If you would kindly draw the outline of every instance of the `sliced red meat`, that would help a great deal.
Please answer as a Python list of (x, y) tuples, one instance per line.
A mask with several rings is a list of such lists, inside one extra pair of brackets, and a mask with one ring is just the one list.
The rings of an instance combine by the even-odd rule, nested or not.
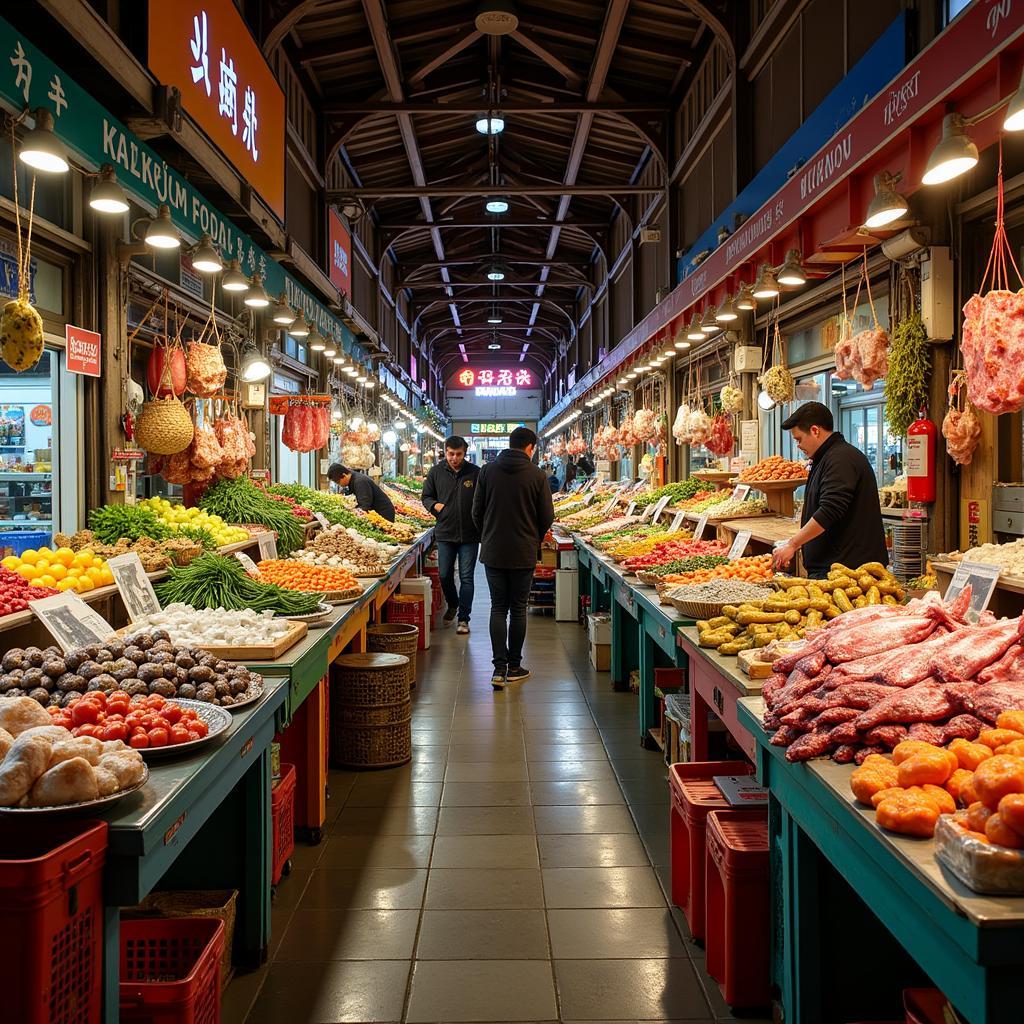
[(854, 761), (858, 749), (855, 744), (843, 744), (836, 748), (832, 755), (833, 761), (840, 764), (848, 764)]
[(834, 746), (829, 733), (820, 733), (810, 732), (801, 736), (786, 748), (786, 760), (792, 762), (799, 762), (822, 756), (830, 751)]
[(870, 746), (880, 746), (890, 750), (907, 737), (908, 730), (906, 726), (899, 724), (888, 724), (875, 727), (867, 732), (864, 737), (864, 741)]
[(980, 719), (971, 714), (961, 714), (953, 717), (942, 727), (942, 744), (947, 744), (956, 738), (961, 738), (974, 741), (985, 725)]
[(1005, 680), (972, 687), (968, 684), (962, 684), (963, 709), (992, 724), (1002, 711), (1020, 709), (1024, 708), (1024, 680)]
[(864, 712), (856, 721), (857, 727), (864, 731), (885, 723), (907, 723), (944, 720), (956, 711), (960, 710), (961, 705), (947, 694), (947, 688), (932, 678), (905, 689), (896, 689), (891, 696), (885, 698), (872, 708)]
[(863, 763), (866, 758), (872, 754), (884, 754), (885, 750), (882, 746), (876, 745), (874, 746), (867, 746), (859, 748), (856, 753), (854, 759), (855, 764), (859, 765)]
[(943, 728), (930, 722), (914, 722), (909, 726), (908, 731), (907, 738), (911, 740), (915, 740), (941, 746), (943, 742)]

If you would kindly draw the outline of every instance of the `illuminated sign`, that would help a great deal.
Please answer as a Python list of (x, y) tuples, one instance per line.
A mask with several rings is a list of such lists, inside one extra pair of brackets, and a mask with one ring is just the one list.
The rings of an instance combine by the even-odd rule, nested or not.
[(351, 243), (350, 234), (335, 209), (332, 206), (329, 210), (329, 266), (331, 282), (346, 296), (351, 296), (351, 277), (350, 273)]
[(280, 219), (284, 220), (284, 159), (285, 113), (284, 94), (232, 0), (187, 0), (177, 3), (149, 0), (148, 64), (161, 83), (179, 88), (183, 106), (253, 188), (260, 193)]
[(488, 368), (474, 369), (466, 366), (456, 374), (451, 382), (453, 387), (464, 389), (481, 388), (511, 388), (511, 391), (504, 391), (501, 393), (515, 395), (515, 388), (531, 389), (539, 386), (533, 371), (525, 367), (509, 368)]
[(510, 434), (512, 431), (525, 424), (521, 421), (514, 422), (499, 421), (495, 422), (472, 422), (470, 425), (470, 433), (474, 435), (497, 435), (502, 436)]
[(514, 386), (476, 386), (475, 391), (476, 397), (515, 397), (518, 389)]

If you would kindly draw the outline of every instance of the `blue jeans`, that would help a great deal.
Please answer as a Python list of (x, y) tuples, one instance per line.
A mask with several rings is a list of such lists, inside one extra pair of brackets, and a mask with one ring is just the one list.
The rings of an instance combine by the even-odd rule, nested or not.
[[(469, 623), (474, 593), (474, 575), (478, 554), (478, 544), (437, 541), (439, 573), (442, 590), (446, 600), (448, 609), (458, 608), (458, 621)], [(455, 564), (458, 559), (460, 584), (457, 590), (455, 583)]]
[(535, 569), (507, 569), (485, 566), (491, 601), (489, 628), (492, 651), (492, 660), (496, 670), (501, 672), (521, 667), (522, 651), (526, 635), (528, 602)]

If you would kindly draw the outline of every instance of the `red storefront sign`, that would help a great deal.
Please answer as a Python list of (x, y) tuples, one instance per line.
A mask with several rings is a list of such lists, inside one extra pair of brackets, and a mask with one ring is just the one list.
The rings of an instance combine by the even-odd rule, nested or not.
[(329, 274), (331, 282), (346, 296), (351, 296), (351, 236), (336, 210), (332, 206), (329, 210)]
[(101, 355), (102, 339), (99, 333), (68, 324), (65, 329), (66, 345), (66, 368), (70, 372), (97, 377), (101, 376)]

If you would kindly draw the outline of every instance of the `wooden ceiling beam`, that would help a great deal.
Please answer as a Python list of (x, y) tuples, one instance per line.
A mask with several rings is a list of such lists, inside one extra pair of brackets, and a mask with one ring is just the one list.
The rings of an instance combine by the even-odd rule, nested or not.
[(482, 34), (479, 30), (473, 28), (446, 45), (423, 63), (407, 77), (407, 85), (414, 90), (421, 85), (426, 77), (449, 61), (481, 38)]
[(572, 86), (579, 87), (583, 85), (583, 78), (581, 74), (564, 62), (531, 35), (519, 28), (511, 33), (509, 37), (557, 72)]
[[(385, 199), (460, 196), (489, 196), (497, 192), (505, 196), (603, 196), (655, 194), (664, 190), (661, 186), (641, 184), (620, 184), (578, 185), (567, 183), (561, 184), (533, 184), (494, 186), (471, 184), (463, 185), (423, 185), (381, 187), (377, 188), (368, 186), (325, 190), (327, 202), (337, 204), (351, 198)], [(560, 210), (559, 223), (564, 221), (564, 212)], [(578, 159), (572, 163), (578, 173)]]
[[(486, 102), (479, 97), (457, 99), (384, 101), (373, 101), (325, 104), (322, 111), (326, 119), (345, 118), (351, 115), (388, 114), (444, 115), (449, 114), (478, 114), (486, 109)], [(502, 114), (516, 113), (574, 115), (589, 113), (617, 113), (633, 115), (648, 114), (662, 116), (670, 110), (667, 104), (652, 102), (630, 102), (589, 99), (583, 100), (538, 100), (532, 101), (506, 100), (497, 105)]]

